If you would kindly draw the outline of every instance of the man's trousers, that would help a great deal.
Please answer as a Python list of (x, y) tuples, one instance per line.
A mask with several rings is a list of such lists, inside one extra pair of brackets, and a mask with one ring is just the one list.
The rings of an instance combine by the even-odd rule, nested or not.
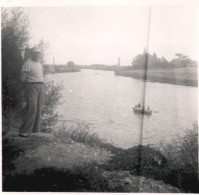
[(25, 86), (24, 93), (24, 97), (26, 102), (26, 106), (25, 106), (22, 118), (22, 125), (19, 133), (26, 133), (30, 134), (32, 133), (36, 133), (40, 132), (41, 117), (41, 113), (44, 101), (44, 87), (43, 83), (26, 83)]

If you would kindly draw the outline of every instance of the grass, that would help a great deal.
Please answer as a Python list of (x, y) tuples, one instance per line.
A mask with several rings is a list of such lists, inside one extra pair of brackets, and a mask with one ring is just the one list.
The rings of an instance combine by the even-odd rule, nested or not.
[(65, 125), (62, 125), (58, 131), (56, 131), (55, 135), (64, 138), (62, 139), (68, 138), (72, 139), (74, 141), (82, 143), (86, 143), (90, 145), (99, 145), (104, 143), (104, 140), (100, 139), (97, 133), (93, 133), (89, 130), (89, 126), (85, 124), (78, 124), (78, 126), (76, 127), (73, 126), (67, 129)]
[(86, 144), (92, 146), (96, 146), (100, 148), (104, 148), (114, 153), (116, 153), (122, 151), (122, 149), (114, 146), (108, 143), (107, 142), (105, 139), (101, 139), (98, 135), (97, 133), (91, 131), (88, 125), (83, 123), (81, 123), (77, 125), (79, 126), (73, 126), (69, 128), (67, 128), (64, 124), (59, 127), (59, 128), (55, 133), (55, 135), (62, 139), (66, 139), (69, 138), (76, 142)]

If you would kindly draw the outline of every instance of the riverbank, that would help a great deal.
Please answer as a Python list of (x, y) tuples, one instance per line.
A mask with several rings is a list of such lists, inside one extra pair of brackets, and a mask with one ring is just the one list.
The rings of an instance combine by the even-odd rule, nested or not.
[[(41, 133), (35, 134), (27, 138), (18, 137), (19, 121), (18, 115), (11, 115), (9, 119), (10, 123), (9, 127), (5, 125), (4, 119), (3, 134), (3, 192), (21, 191), (34, 192), (38, 191), (43, 192), (51, 191), (52, 192), (132, 192), (171, 193), (190, 192), (190, 182), (191, 186), (197, 186), (197, 181), (195, 185), (188, 172), (182, 172), (184, 174), (188, 174), (186, 178), (180, 177), (183, 182), (178, 186), (178, 178), (181, 174), (178, 162), (177, 169), (168, 163), (169, 162), (160, 151), (149, 146), (136, 146), (129, 149), (124, 149), (115, 147), (99, 138), (96, 133), (91, 133), (88, 126), (82, 125), (72, 128), (58, 127), (50, 133)], [(182, 184), (186, 186), (188, 182), (188, 188), (177, 189)]]
[[(3, 142), (3, 154), (4, 158), (3, 165), (4, 172), (3, 177), (3, 191), (37, 191), (80, 192), (142, 192), (180, 192), (180, 190), (176, 188), (159, 181), (141, 176), (137, 176), (126, 170), (110, 170), (110, 166), (109, 161), (117, 154), (107, 148), (103, 148), (94, 145), (92, 146), (86, 144), (75, 142), (71, 138), (65, 139), (57, 134), (40, 134), (34, 135), (28, 138), (19, 138), (16, 133), (12, 132)], [(114, 149), (118, 152), (121, 153), (121, 149)]]
[(197, 87), (198, 85), (198, 77), (197, 68), (179, 68), (177, 69), (153, 69), (147, 70), (147, 75), (144, 74), (146, 74), (145, 70), (119, 70), (115, 71), (115, 75), (122, 76), (131, 77), (137, 79), (146, 80), (152, 82), (156, 82), (172, 84), (177, 85), (190, 86)]

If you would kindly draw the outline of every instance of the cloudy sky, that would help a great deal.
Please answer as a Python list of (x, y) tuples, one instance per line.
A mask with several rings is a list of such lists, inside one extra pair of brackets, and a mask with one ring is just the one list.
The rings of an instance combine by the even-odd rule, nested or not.
[(169, 6), (163, 5), (155, 6), (151, 6), (151, 12), (149, 12), (149, 5), (116, 6), (79, 6), (45, 7), (34, 7), (24, 8), (25, 12), (29, 15), (31, 26), (31, 44), (33, 45), (39, 41), (42, 37), (50, 43), (50, 54), (47, 62), (52, 64), (53, 55), (57, 64), (64, 64), (68, 61), (72, 60), (77, 64), (106, 64), (111, 65), (116, 64), (120, 56), (122, 65), (130, 65), (135, 56), (143, 52), (144, 48), (148, 48), (150, 53), (156, 52), (158, 58), (163, 56), (169, 60), (175, 58), (175, 53), (182, 53), (190, 56), (192, 59), (197, 60), (199, 38), (198, 17), (197, 12), (199, 11), (197, 7), (189, 5), (179, 6)]

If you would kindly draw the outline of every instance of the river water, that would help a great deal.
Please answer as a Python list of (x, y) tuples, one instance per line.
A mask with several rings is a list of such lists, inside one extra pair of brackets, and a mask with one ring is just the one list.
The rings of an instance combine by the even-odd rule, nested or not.
[[(81, 70), (81, 72), (73, 73), (61, 73), (48, 75), (48, 78), (64, 85), (62, 92), (64, 103), (57, 107), (58, 112), (61, 115), (60, 120), (65, 122), (67, 126), (74, 125), (78, 123), (84, 123), (88, 124), (91, 131), (96, 132), (100, 137), (105, 139), (114, 145), (124, 148), (129, 148), (140, 143), (141, 129), (143, 123), (142, 144), (153, 144), (157, 145), (161, 141), (169, 142), (178, 135), (183, 135), (185, 130), (192, 127), (193, 123), (197, 123), (198, 97), (198, 88), (168, 84), (147, 82), (145, 89), (143, 81), (127, 77), (117, 76), (111, 71), (87, 70)], [(150, 107), (154, 113), (150, 116), (144, 116), (133, 113), (132, 107), (143, 100), (144, 88), (145, 90), (145, 105)]]

